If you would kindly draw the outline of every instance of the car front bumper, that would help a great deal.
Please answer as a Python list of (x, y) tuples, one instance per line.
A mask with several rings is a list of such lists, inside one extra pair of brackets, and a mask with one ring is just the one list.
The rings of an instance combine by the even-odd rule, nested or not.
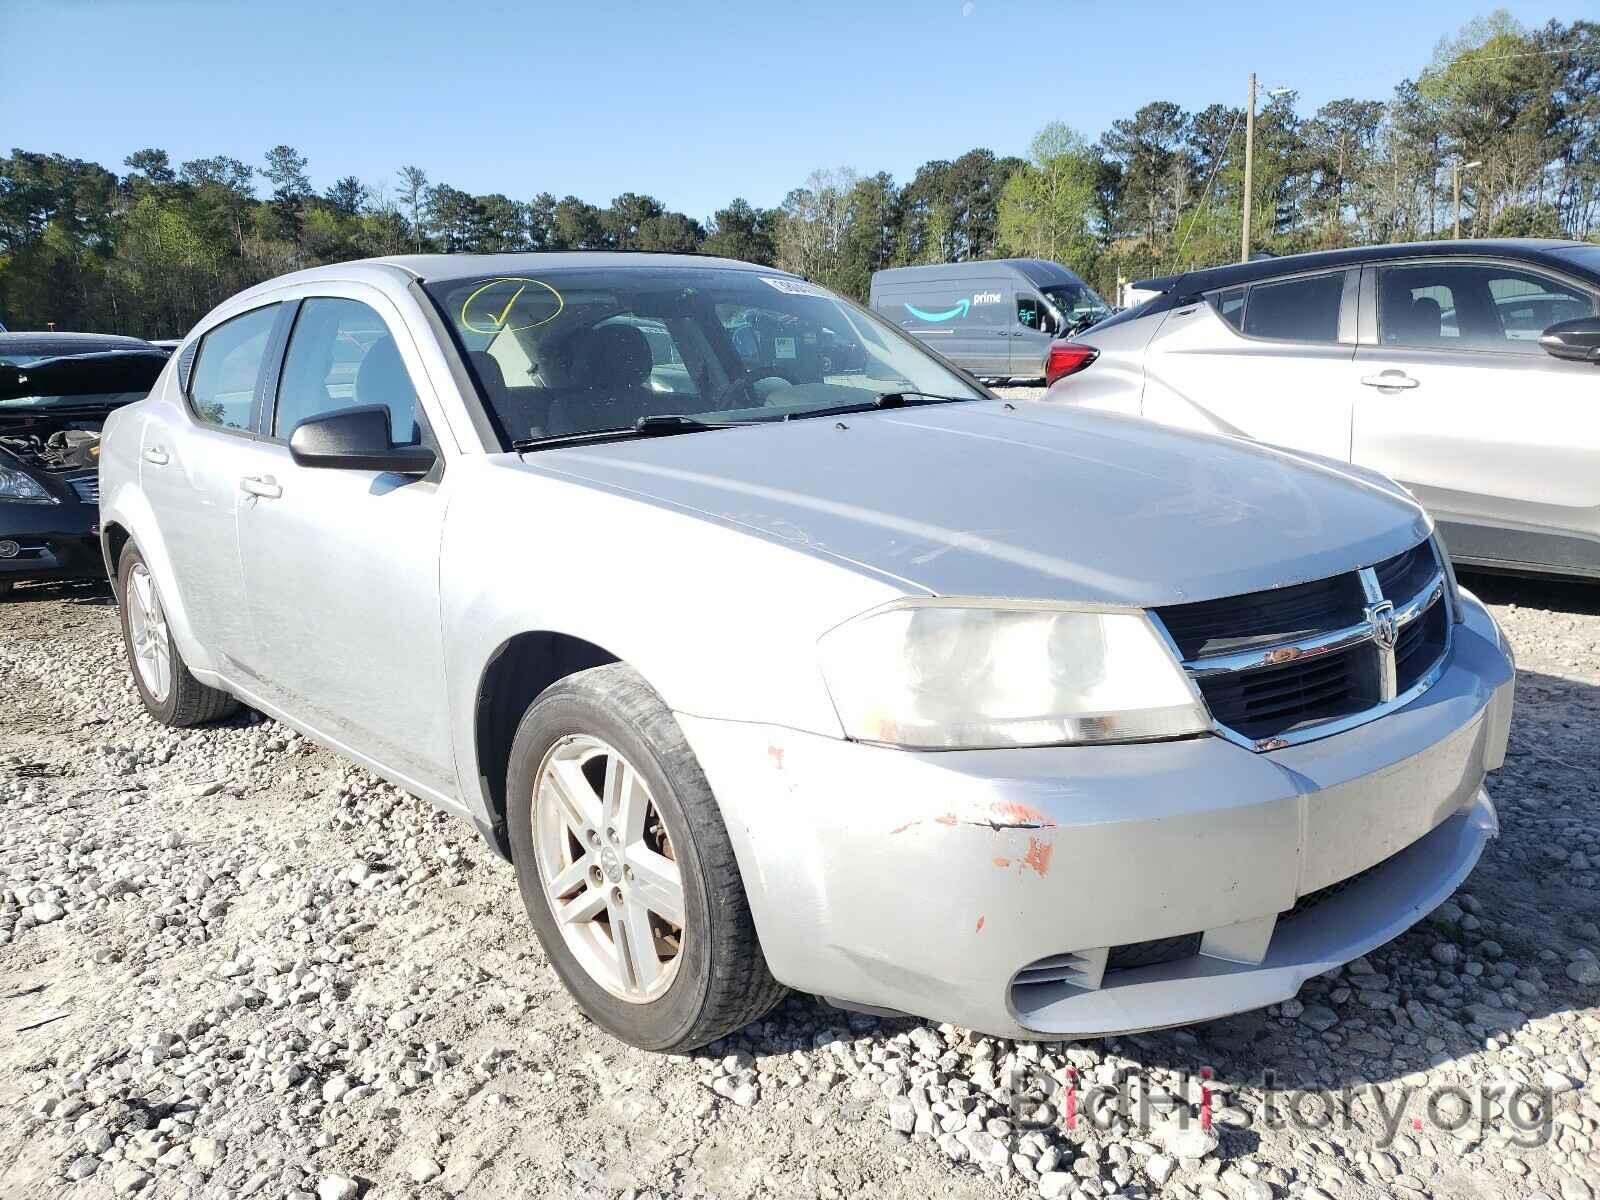
[[(1017, 1039), (1086, 1036), (1183, 1024), (1258, 1007), (1294, 996), (1303, 981), (1397, 936), (1447, 897), (1471, 871), (1498, 822), (1481, 780), (1504, 760), (1515, 669), (1489, 613), (1468, 596), (1441, 679), (1411, 705), (1345, 733), (1262, 755), (1212, 736), (1152, 744), (925, 753), (899, 752), (784, 729), (678, 715), (724, 812), (770, 969), (782, 982), (850, 1005), (898, 1011)], [(1154, 965), (1121, 968), (1146, 943), (1181, 938), (1186, 951)]]
[(0, 556), (0, 583), (60, 579), (104, 578), (105, 570), (99, 540), (98, 509), (95, 505), (68, 501), (52, 504), (37, 504), (0, 501), (0, 542), (15, 542), (19, 548), (13, 557)]

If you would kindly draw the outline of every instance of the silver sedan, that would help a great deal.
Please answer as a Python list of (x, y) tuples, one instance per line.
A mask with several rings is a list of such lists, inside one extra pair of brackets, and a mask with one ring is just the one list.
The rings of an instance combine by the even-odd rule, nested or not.
[(1014, 1037), (1048, 1038), (1170, 1025), (1266, 1004), (1406, 929), (1463, 880), (1498, 826), (1483, 780), (1505, 754), (1513, 667), (1490, 615), (1455, 584), (1421, 508), (1382, 478), (1233, 441), (1049, 405), (1001, 402), (873, 315), (785, 272), (693, 257), (557, 254), (402, 258), (325, 267), (269, 282), (224, 303), (188, 336), (148, 398), (113, 415), (101, 451), (103, 550), (116, 578), (134, 684), (154, 720), (192, 726), (249, 704), (465, 820), (514, 865), (533, 930), (583, 1011), (620, 1037), (656, 1050), (693, 1048), (756, 1019), (790, 987)]

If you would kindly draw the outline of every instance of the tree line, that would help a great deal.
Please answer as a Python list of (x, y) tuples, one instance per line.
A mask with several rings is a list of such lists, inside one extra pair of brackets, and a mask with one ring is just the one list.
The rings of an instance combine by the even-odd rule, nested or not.
[[(164, 149), (142, 148), (124, 159), (125, 174), (60, 154), (15, 150), (0, 161), (0, 320), (14, 329), (54, 327), (176, 337), (215, 304), (251, 284), (304, 266), (395, 253), (586, 249), (696, 251), (780, 266), (861, 299), (873, 272), (885, 267), (1017, 255), (1059, 260), (1109, 296), (1119, 281), (1236, 259), (1242, 235), (1246, 114), (1221, 102), (1192, 113), (1169, 101), (1153, 101), (1090, 141), (1063, 121), (1047, 123), (1022, 159), (975, 148), (953, 159), (925, 162), (907, 182), (844, 168), (818, 170), (771, 209), (736, 198), (703, 223), (643, 193), (625, 192), (603, 208), (572, 195), (471, 195), (408, 164), (380, 183), (345, 175), (321, 192), (312, 187), (306, 158), (287, 144), (269, 149), (258, 166), (226, 155), (174, 163)], [(1452, 236), (1456, 218), (1453, 169), (1460, 169), (1462, 236), (1600, 236), (1600, 22), (1553, 22), (1531, 29), (1498, 12), (1442, 40), (1429, 64), (1386, 100), (1336, 99), (1303, 116), (1291, 90), (1266, 92), (1255, 118), (1251, 245), (1276, 254), (1343, 246)]]

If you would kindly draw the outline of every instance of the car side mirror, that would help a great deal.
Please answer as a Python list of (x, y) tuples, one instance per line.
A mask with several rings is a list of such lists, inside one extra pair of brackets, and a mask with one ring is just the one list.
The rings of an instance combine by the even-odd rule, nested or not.
[(1545, 329), (1539, 339), (1540, 344), (1550, 355), (1563, 360), (1600, 364), (1600, 317), (1590, 316), (1559, 322)]
[(303, 420), (294, 427), (289, 440), (290, 454), (295, 463), (304, 467), (367, 470), (415, 476), (426, 475), (436, 463), (436, 453), (428, 447), (412, 445), (397, 446), (392, 443), (389, 410), (381, 404), (351, 408)]

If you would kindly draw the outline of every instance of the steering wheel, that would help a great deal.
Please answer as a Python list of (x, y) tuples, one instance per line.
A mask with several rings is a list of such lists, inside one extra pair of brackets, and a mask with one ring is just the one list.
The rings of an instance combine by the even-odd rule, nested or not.
[(719, 410), (730, 407), (726, 402), (742, 390), (755, 408), (765, 406), (767, 398), (756, 390), (755, 385), (760, 382), (769, 379), (780, 381), (785, 386), (792, 386), (788, 380), (778, 375), (757, 375), (747, 367), (744, 372), (719, 389), (712, 399), (712, 407)]

